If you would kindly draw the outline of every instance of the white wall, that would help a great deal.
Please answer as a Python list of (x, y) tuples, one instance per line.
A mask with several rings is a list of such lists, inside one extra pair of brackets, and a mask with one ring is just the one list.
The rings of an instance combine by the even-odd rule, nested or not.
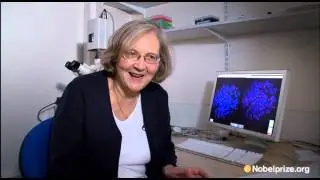
[(20, 146), (23, 139), (27, 132), (38, 123), (36, 115), (39, 110), (46, 105), (54, 101), (62, 93), (56, 89), (57, 83), (67, 84), (75, 76), (63, 66), (67, 61), (78, 57), (78, 53), (77, 44), (82, 43), (83, 39), (84, 3), (19, 3), (1, 3), (1, 91), (1, 177), (11, 177), (19, 174), (18, 163), (18, 155)]
[[(301, 30), (303, 31), (283, 32), (268, 34), (255, 34), (230, 39), (231, 52), (230, 66), (230, 70), (271, 69), (291, 69), (292, 75), (289, 90), (287, 106), (283, 128), (282, 138), (308, 141), (313, 143), (320, 144), (320, 139), (319, 129), (320, 125), (319, 110), (319, 34), (318, 30)], [(204, 128), (208, 113), (209, 108), (208, 106), (212, 88), (212, 84), (217, 70), (223, 70), (224, 56), (224, 51), (223, 44), (217, 44), (213, 41), (207, 40), (196, 40), (182, 42), (178, 44), (172, 44), (174, 53), (174, 60), (175, 67), (173, 75), (166, 80), (163, 84), (168, 91), (170, 100), (170, 108), (172, 119), (172, 125)], [(180, 3), (174, 2), (151, 8), (146, 11), (147, 16), (160, 14), (172, 17), (174, 27), (190, 26), (193, 22), (193, 17), (204, 15), (213, 14), (217, 16), (223, 17), (223, 3)], [(298, 5), (297, 3), (281, 5), (275, 4), (277, 8), (265, 4), (261, 7), (251, 5), (245, 6), (246, 3), (231, 3), (228, 9), (233, 11), (228, 13), (228, 18), (235, 19), (243, 14), (247, 17), (254, 17), (252, 15), (263, 16), (265, 12), (270, 11), (277, 13), (281, 13), (287, 7)], [(255, 11), (258, 7), (262, 12)]]
[[(55, 101), (56, 97), (60, 97), (62, 93), (56, 87), (58, 83), (66, 85), (75, 77), (71, 71), (67, 70), (64, 65), (67, 61), (76, 60), (82, 61), (90, 63), (90, 56), (86, 49), (87, 39), (87, 24), (88, 20), (100, 16), (102, 3), (93, 2), (91, 3), (60, 3), (56, 2), (46, 3), (19, 3), (1, 3), (1, 94), (1, 177), (8, 177), (19, 176), (18, 159), (19, 149), (22, 141), (29, 130), (39, 123), (36, 116), (38, 111), (43, 107)], [(115, 22), (115, 28), (118, 29), (121, 25), (130, 20), (131, 16), (114, 8), (104, 7), (113, 15)], [(52, 113), (44, 114), (51, 118)]]
[(211, 40), (200, 40), (196, 41), (187, 41), (174, 45), (172, 49), (173, 55), (173, 62), (174, 66), (173, 73), (169, 78), (162, 83), (163, 87), (169, 92), (169, 103), (171, 109), (172, 123), (173, 125), (189, 127), (203, 126), (204, 121), (197, 121), (197, 119), (204, 119), (207, 111), (208, 111), (207, 107), (210, 103), (209, 97), (211, 96), (210, 91), (213, 85), (213, 81), (216, 76), (216, 71), (222, 71), (224, 68), (223, 57), (224, 59), (224, 46), (220, 44), (216, 44)]
[[(205, 122), (197, 120), (206, 118), (206, 113), (208, 109), (209, 102), (208, 98), (211, 94), (210, 90), (213, 84), (213, 80), (216, 76), (215, 72), (223, 70), (224, 66), (223, 60), (224, 56), (224, 45), (216, 43), (210, 39), (200, 39), (202, 40), (186, 41), (179, 43), (172, 44), (172, 50), (174, 70), (172, 75), (167, 80), (162, 83), (163, 87), (169, 92), (169, 102), (172, 119), (172, 125), (191, 127), (203, 127)], [(199, 2), (195, 3), (187, 2), (172, 2), (146, 9), (146, 16), (161, 15), (163, 14), (172, 18), (173, 27), (177, 27), (193, 26), (195, 18), (210, 14), (218, 17), (223, 21), (223, 2)]]

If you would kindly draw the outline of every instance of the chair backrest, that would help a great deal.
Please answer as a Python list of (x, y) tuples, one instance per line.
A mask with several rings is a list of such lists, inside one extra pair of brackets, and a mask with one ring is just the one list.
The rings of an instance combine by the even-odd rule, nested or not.
[(45, 120), (30, 130), (23, 140), (20, 150), (19, 155), (19, 166), (21, 174), (23, 178), (42, 178), (46, 177), (47, 173), (48, 152), (49, 148), (49, 144), (51, 129), (53, 118)]

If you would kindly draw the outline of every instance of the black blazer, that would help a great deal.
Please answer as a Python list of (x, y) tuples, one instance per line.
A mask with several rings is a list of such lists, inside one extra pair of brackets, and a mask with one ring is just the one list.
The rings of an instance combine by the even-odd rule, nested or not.
[[(107, 80), (108, 74), (105, 70), (87, 75), (79, 76), (70, 82), (63, 93), (62, 98), (55, 115), (52, 128), (50, 146), (48, 172), (48, 177), (56, 178), (63, 177), (118, 178), (118, 167), (121, 144), (121, 134), (114, 120), (112, 112)], [(176, 165), (176, 157), (174, 147), (171, 138), (170, 117), (167, 92), (158, 84), (152, 82), (141, 91), (141, 99), (145, 130), (149, 144), (151, 156), (151, 161), (146, 166), (146, 175), (150, 178), (164, 178), (163, 167), (168, 164)]]

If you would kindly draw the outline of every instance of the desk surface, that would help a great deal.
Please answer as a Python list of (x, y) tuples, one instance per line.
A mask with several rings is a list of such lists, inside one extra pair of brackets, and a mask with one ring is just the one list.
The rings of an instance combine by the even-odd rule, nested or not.
[[(240, 167), (216, 160), (177, 149), (176, 148), (176, 153), (178, 160), (177, 165), (184, 167), (199, 167), (203, 169), (208, 173), (210, 177), (237, 177), (249, 175), (243, 171), (243, 167)], [(269, 146), (262, 159), (261, 158), (261, 163), (267, 165), (267, 166), (271, 165), (280, 166), (286, 165), (287, 166), (293, 166), (297, 164), (296, 159), (294, 151), (295, 149), (291, 144), (287, 143), (276, 143)], [(172, 141), (176, 144), (185, 141), (188, 137), (181, 137), (173, 136)]]

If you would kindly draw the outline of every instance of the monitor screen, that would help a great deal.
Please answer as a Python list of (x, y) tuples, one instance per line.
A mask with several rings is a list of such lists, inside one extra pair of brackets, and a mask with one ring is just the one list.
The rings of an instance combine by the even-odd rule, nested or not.
[(212, 98), (210, 112), (210, 117), (209, 121), (223, 125), (232, 127), (234, 129), (241, 129), (265, 135), (272, 136), (276, 125), (277, 117), (277, 113), (279, 110), (279, 103), (284, 103), (280, 100), (280, 96), (282, 89), (284, 73), (253, 73), (247, 72), (245, 73), (226, 73), (218, 75)]

